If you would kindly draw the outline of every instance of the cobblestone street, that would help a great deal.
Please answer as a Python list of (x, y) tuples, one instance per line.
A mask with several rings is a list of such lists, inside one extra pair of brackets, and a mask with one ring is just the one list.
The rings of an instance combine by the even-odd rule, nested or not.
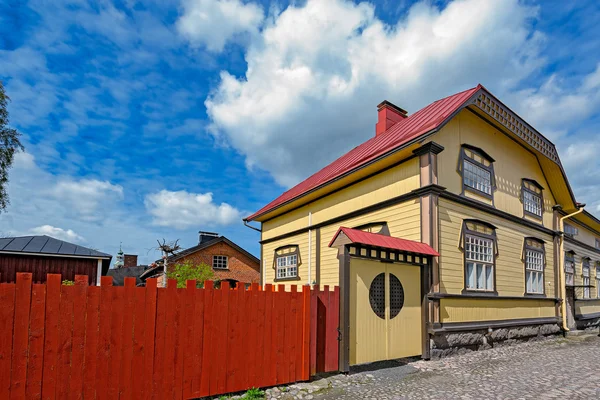
[(390, 362), (384, 368), (353, 372), (347, 376), (337, 375), (317, 382), (291, 386), (287, 392), (272, 393), (274, 398), (300, 398), (318, 400), (349, 399), (393, 399), (397, 400), (414, 399), (600, 399), (600, 337), (587, 335), (567, 339), (560, 337), (494, 348), (486, 351), (473, 352), (437, 361), (415, 361), (401, 366), (398, 362)]

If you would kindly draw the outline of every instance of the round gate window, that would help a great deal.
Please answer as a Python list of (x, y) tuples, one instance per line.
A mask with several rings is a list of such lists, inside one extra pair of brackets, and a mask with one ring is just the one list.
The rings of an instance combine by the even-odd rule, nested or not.
[(399, 279), (394, 275), (390, 273), (390, 319), (392, 319), (398, 315), (402, 308), (404, 303), (404, 291), (401, 283)]
[(369, 298), (371, 307), (374, 313), (380, 318), (385, 319), (385, 274), (381, 273), (374, 278), (370, 286), (369, 293)]

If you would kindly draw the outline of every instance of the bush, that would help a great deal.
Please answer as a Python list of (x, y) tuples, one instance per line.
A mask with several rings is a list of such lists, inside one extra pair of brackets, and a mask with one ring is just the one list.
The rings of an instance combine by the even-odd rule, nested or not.
[(213, 280), (214, 276), (212, 268), (208, 265), (204, 263), (199, 264), (195, 264), (190, 261), (176, 264), (172, 267), (170, 267), (167, 273), (167, 278), (172, 279), (177, 279), (177, 288), (185, 288), (187, 280), (197, 280), (197, 287), (201, 288), (206, 280)]
[(74, 286), (75, 284), (75, 282), (70, 280), (63, 280), (62, 283), (62, 285), (69, 286)]

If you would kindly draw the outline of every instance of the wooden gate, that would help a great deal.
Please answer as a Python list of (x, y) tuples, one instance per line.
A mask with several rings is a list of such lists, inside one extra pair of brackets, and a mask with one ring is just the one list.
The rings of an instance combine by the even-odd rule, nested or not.
[(350, 266), (350, 365), (422, 355), (422, 325), (420, 267), (401, 263), (383, 263), (378, 261), (352, 258)]

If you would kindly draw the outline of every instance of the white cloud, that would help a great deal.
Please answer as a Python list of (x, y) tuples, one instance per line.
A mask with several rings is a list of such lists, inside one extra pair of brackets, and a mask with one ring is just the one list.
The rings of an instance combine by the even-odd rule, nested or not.
[(107, 181), (101, 181), (93, 179), (82, 179), (80, 180), (63, 180), (58, 182), (50, 191), (50, 195), (59, 200), (78, 214), (79, 218), (91, 221), (98, 220), (102, 217), (98, 212), (100, 207), (110, 205), (123, 198), (123, 188), (119, 185), (114, 185)]
[(194, 45), (201, 45), (210, 51), (218, 52), (222, 50), (227, 42), (231, 40), (237, 35), (248, 32), (252, 34), (256, 32), (263, 19), (263, 11), (261, 7), (253, 3), (244, 4), (241, 0), (186, 0), (183, 7), (184, 12), (177, 22), (178, 31)]
[(199, 227), (203, 225), (228, 225), (241, 221), (241, 212), (227, 203), (222, 203), (218, 205), (213, 202), (213, 193), (192, 193), (185, 191), (172, 191), (162, 190), (159, 192), (147, 195), (145, 201), (146, 210), (153, 216), (153, 221), (155, 225), (183, 229), (191, 227)]
[(544, 37), (531, 26), (537, 10), (515, 0), (500, 1), (456, 0), (441, 10), (427, 1), (413, 6), (405, 17), (390, 26), (375, 17), (374, 8), (370, 3), (355, 4), (344, 0), (309, 0), (303, 7), (291, 6), (273, 18), (251, 42), (246, 53), (248, 67), (244, 77), (239, 79), (222, 70), (220, 84), (205, 102), (214, 134), (223, 137), (246, 157), (247, 166), (264, 168), (282, 185), (291, 186), (373, 135), (376, 118), (376, 105), (385, 98), (412, 112), (436, 99), (473, 86), (480, 82), (499, 94), (512, 88), (543, 63), (539, 53)]
[(57, 239), (66, 241), (71, 242), (80, 243), (85, 242), (85, 239), (70, 229), (67, 230), (49, 225), (43, 225), (31, 229), (26, 233), (29, 235), (45, 235), (50, 236)]

